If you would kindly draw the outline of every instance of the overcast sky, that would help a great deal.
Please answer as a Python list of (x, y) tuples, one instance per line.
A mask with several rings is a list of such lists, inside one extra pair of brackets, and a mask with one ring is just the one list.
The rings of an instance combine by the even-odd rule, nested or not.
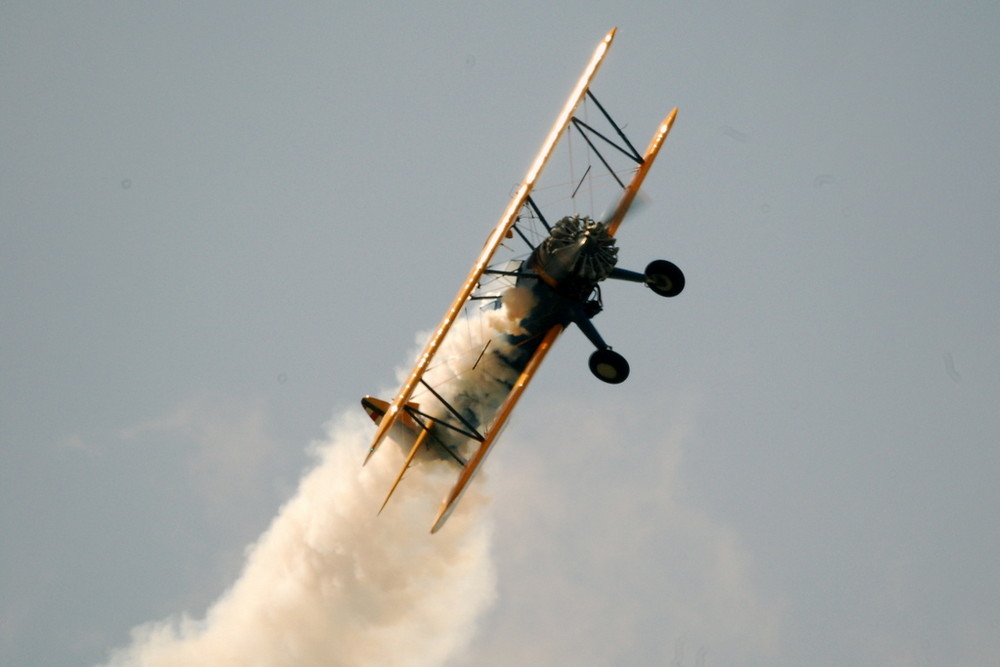
[(355, 10), (300, 3), (1, 3), (0, 8), (0, 665), (75, 665), (100, 663), (141, 624), (184, 612), (198, 618), (239, 577), (245, 554), (315, 461), (307, 451), (366, 394), (387, 391), (413, 351), (415, 336), (437, 323), (597, 42), (612, 25), (620, 32), (594, 88), (641, 144), (670, 107), (681, 108), (672, 134), (645, 186), (651, 203), (620, 232), (621, 265), (637, 269), (662, 256), (686, 270), (687, 290), (668, 302), (630, 285), (609, 285), (597, 323), (605, 338), (631, 361), (632, 377), (614, 388), (589, 377), (586, 339), (570, 330), (548, 358), (479, 481), (488, 494), (496, 600), (477, 616), (476, 632), (448, 664), (897, 665), (994, 665), (1000, 662), (1000, 442), (1000, 137), (995, 118), (1000, 96), (1000, 8), (994, 3), (719, 3), (379, 3)]

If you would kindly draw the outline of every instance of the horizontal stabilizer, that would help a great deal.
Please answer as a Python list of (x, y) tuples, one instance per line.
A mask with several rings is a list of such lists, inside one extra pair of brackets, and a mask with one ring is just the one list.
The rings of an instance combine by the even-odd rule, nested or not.
[[(380, 424), (390, 404), (386, 401), (370, 396), (366, 396), (361, 399), (361, 404), (363, 408), (375, 424)], [(404, 426), (415, 431), (421, 428), (411, 417), (408, 410), (404, 409), (403, 413), (399, 420)], [(406, 408), (415, 410), (419, 410), (419, 404), (412, 402), (406, 404)]]

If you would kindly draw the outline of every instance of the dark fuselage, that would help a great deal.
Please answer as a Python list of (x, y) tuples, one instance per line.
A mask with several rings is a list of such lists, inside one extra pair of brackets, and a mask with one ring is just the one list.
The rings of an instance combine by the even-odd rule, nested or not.
[(595, 297), (599, 283), (610, 275), (617, 261), (617, 248), (605, 225), (587, 218), (572, 216), (561, 219), (553, 228), (550, 234), (532, 253), (521, 269), (516, 286), (531, 289), (535, 303), (521, 324), (526, 333), (508, 338), (521, 352), (508, 362), (520, 372), (548, 330), (557, 325), (566, 326), (571, 322), (584, 323), (601, 310), (599, 299)]

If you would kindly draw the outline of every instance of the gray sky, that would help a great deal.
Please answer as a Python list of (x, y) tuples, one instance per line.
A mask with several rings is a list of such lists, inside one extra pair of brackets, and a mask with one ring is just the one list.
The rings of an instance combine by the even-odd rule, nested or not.
[(246, 3), (227, 5), (3, 3), (0, 18), (0, 665), (74, 665), (101, 662), (139, 624), (186, 611), (197, 617), (238, 577), (245, 551), (293, 492), (327, 421), (355, 408), (359, 396), (389, 388), (420, 330), (431, 328), (447, 305), (597, 41), (613, 25), (619, 36), (594, 88), (642, 143), (671, 106), (681, 107), (676, 126), (645, 187), (652, 202), (620, 234), (622, 265), (638, 268), (661, 255), (685, 268), (687, 291), (668, 303), (628, 285), (610, 285), (597, 325), (634, 368), (628, 383), (608, 388), (588, 376), (588, 342), (570, 331), (551, 354), (487, 466), (498, 597), (455, 664), (982, 665), (1000, 662), (1000, 531), (991, 515), (1000, 504), (1000, 395), (998, 230), (1000, 9), (990, 3), (776, 3), (747, 10), (727, 3), (514, 3), (344, 8)]

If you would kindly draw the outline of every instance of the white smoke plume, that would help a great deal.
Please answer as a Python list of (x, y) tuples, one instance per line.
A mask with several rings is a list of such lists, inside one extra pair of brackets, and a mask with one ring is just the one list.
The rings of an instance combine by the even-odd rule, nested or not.
[(427, 530), (451, 474), (445, 461), (414, 467), (405, 479), (405, 496), (394, 500), (379, 517), (375, 513), (403, 459), (399, 450), (389, 446), (362, 469), (360, 465), (372, 428), (362, 418), (343, 417), (334, 428), (320, 464), (301, 481), (297, 494), (288, 502), (248, 554), (244, 570), (235, 584), (210, 608), (204, 620), (196, 621), (186, 617), (133, 629), (133, 645), (114, 654), (109, 665), (176, 666), (188, 665), (436, 665), (461, 648), (472, 636), (476, 617), (494, 600), (495, 577), (490, 557), (490, 528), (481, 515), (482, 500), (471, 496), (445, 529), (432, 537)]
[[(202, 621), (183, 616), (134, 628), (132, 644), (112, 653), (110, 667), (330, 665), (437, 665), (459, 652), (472, 639), (477, 619), (495, 599), (496, 576), (491, 558), (491, 522), (485, 517), (481, 478), (468, 492), (446, 526), (434, 536), (428, 532), (442, 498), (457, 477), (455, 466), (442, 458), (426, 457), (411, 469), (380, 517), (375, 514), (404, 460), (402, 448), (385, 444), (364, 468), (360, 467), (374, 430), (360, 409), (337, 420), (331, 427), (329, 442), (319, 447), (320, 463), (301, 480), (297, 492), (249, 551), (241, 576), (210, 608)], [(515, 329), (524, 312), (523, 299), (511, 300), (520, 307), (489, 312), (484, 328), (466, 327), (467, 335), (448, 337), (455, 349), (446, 352), (482, 356), (484, 337)], [(462, 396), (478, 406), (495, 403), (498, 375), (503, 375), (492, 354), (481, 370), (444, 384), (443, 395)]]

